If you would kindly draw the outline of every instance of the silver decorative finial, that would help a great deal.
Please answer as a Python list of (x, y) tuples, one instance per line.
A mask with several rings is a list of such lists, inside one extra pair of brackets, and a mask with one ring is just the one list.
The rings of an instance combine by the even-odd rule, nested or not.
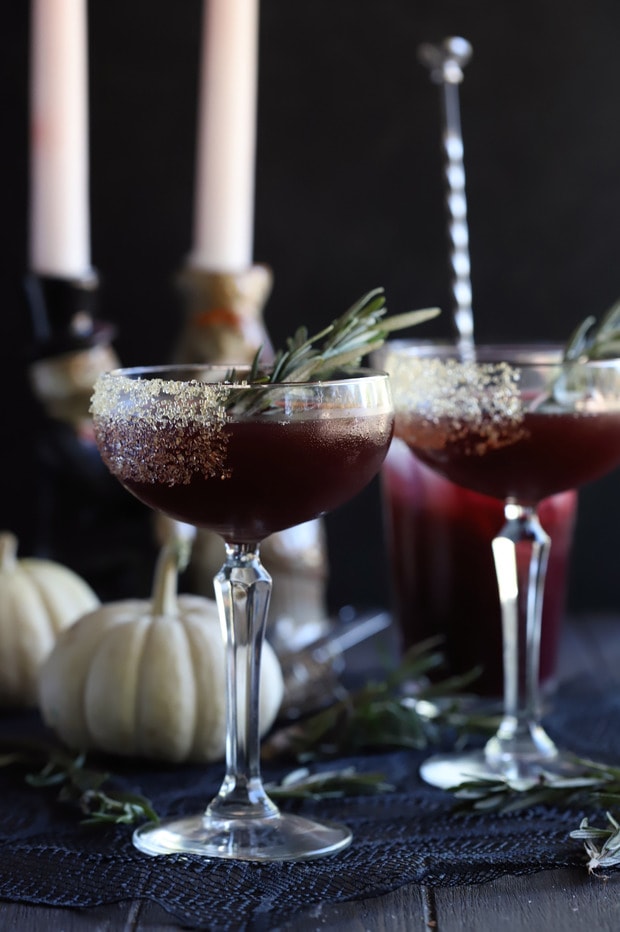
[(462, 353), (472, 356), (474, 341), (470, 255), (462, 139), (459, 107), (458, 86), (463, 79), (463, 68), (471, 58), (473, 48), (468, 41), (460, 37), (449, 37), (436, 45), (426, 43), (419, 46), (418, 55), (419, 61), (429, 69), (431, 80), (441, 86), (443, 91), (443, 145), (445, 161), (446, 200), (449, 222), (448, 229), (451, 247), (452, 284), (454, 320)]

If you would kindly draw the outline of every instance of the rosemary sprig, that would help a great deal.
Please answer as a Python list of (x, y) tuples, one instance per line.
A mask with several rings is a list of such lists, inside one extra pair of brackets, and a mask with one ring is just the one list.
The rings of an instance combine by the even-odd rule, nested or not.
[[(343, 314), (317, 333), (310, 336), (306, 327), (300, 327), (286, 342), (286, 348), (278, 351), (271, 367), (265, 368), (261, 362), (262, 348), (256, 353), (249, 372), (244, 378), (247, 383), (266, 385), (287, 382), (317, 381), (328, 378), (336, 372), (358, 367), (365, 356), (381, 346), (390, 332), (412, 327), (439, 315), (439, 309), (431, 308), (408, 312), (386, 318), (387, 309), (385, 296), (383, 288), (377, 288), (367, 293), (358, 300)], [(238, 378), (234, 369), (227, 373), (227, 381), (234, 382)]]
[[(598, 810), (611, 806), (620, 807), (620, 768), (576, 756), (571, 760), (576, 770), (575, 776), (559, 776), (548, 772), (528, 780), (512, 780), (508, 778), (482, 778), (462, 783), (451, 790), (457, 801), (455, 812), (509, 813), (539, 805), (555, 807), (578, 808), (590, 807)], [(620, 866), (620, 825), (611, 813), (607, 811), (608, 826), (603, 828), (591, 825), (588, 818), (582, 818), (579, 828), (570, 832), (570, 838), (583, 840), (587, 859), (588, 873), (595, 873), (600, 869)]]
[(575, 329), (564, 346), (560, 371), (554, 374), (547, 387), (533, 403), (536, 408), (543, 406), (573, 406), (577, 399), (583, 399), (589, 395), (589, 377), (580, 364), (590, 361), (599, 361), (620, 357), (620, 299), (603, 315), (599, 323), (593, 315), (585, 318)]
[(141, 820), (160, 821), (149, 799), (143, 796), (117, 790), (111, 785), (112, 777), (108, 772), (97, 770), (86, 766), (86, 755), (82, 753), (74, 755), (42, 743), (25, 742), (0, 755), (0, 767), (18, 764), (41, 769), (26, 774), (25, 779), (27, 784), (34, 788), (58, 788), (57, 797), (58, 801), (76, 806), (84, 817), (80, 821), (84, 824), (106, 823), (131, 824)]
[(575, 330), (571, 336), (564, 350), (564, 358), (569, 361), (575, 361), (580, 359), (597, 360), (616, 358), (620, 355), (620, 299), (609, 308), (597, 325), (595, 316), (588, 316)]
[(613, 798), (617, 792), (620, 801), (620, 770), (575, 756), (572, 760), (576, 774), (561, 776), (546, 771), (532, 778), (482, 777), (463, 782), (450, 790), (458, 802), (455, 810), (483, 811), (512, 812), (542, 804), (570, 806), (596, 802), (601, 803), (604, 798)]
[[(390, 332), (414, 326), (437, 316), (439, 309), (432, 308), (409, 312), (386, 319), (387, 307), (383, 289), (377, 288), (367, 293), (354, 303), (346, 312), (317, 334), (309, 336), (306, 327), (300, 327), (292, 338), (287, 339), (286, 349), (278, 352), (266, 381), (272, 383), (287, 381), (305, 381), (326, 378), (336, 370), (359, 365), (363, 357), (381, 346)], [(260, 350), (254, 362), (253, 372), (257, 373), (260, 363)]]
[(605, 778), (594, 770), (603, 766), (576, 757), (572, 760), (579, 771), (578, 775), (562, 777), (551, 773), (543, 773), (528, 779), (513, 779), (509, 777), (482, 777), (464, 781), (450, 790), (457, 801), (456, 811), (512, 812), (540, 805), (561, 805), (568, 806), (591, 802), (605, 783)]
[[(462, 740), (480, 730), (490, 733), (497, 727), (497, 720), (470, 715), (467, 710), (467, 697), (460, 694), (479, 674), (479, 669), (462, 676), (447, 678), (435, 684), (428, 683), (427, 675), (444, 664), (444, 656), (437, 648), (441, 639), (430, 639), (412, 647), (404, 656), (399, 666), (380, 680), (369, 682), (355, 690), (343, 690), (343, 695), (328, 707), (274, 732), (263, 744), (263, 755), (267, 758), (292, 756), (301, 763), (364, 751), (399, 747), (404, 748), (423, 749), (438, 742), (448, 728)], [(415, 693), (407, 688), (415, 683)]]
[(362, 795), (374, 795), (393, 791), (394, 787), (386, 782), (383, 774), (376, 772), (359, 772), (354, 767), (311, 773), (309, 769), (304, 767), (290, 772), (278, 783), (266, 783), (265, 788), (270, 796), (275, 799), (280, 798), (323, 799)]

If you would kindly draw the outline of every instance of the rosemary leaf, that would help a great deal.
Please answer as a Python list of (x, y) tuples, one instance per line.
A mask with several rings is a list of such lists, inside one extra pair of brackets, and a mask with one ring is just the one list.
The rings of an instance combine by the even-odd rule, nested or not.
[[(584, 846), (587, 856), (587, 871), (592, 874), (601, 868), (615, 867), (620, 865), (620, 825), (610, 812), (606, 812), (609, 828), (599, 828), (590, 825), (587, 818), (582, 819), (579, 828), (570, 833), (571, 838), (584, 840)], [(603, 844), (599, 847), (594, 842), (604, 838)]]

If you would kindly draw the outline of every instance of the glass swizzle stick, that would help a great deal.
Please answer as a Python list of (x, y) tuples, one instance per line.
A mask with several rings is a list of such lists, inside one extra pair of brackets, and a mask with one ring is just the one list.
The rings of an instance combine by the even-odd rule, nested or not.
[(437, 45), (426, 43), (418, 47), (418, 59), (429, 69), (431, 80), (442, 88), (443, 126), (442, 135), (445, 164), (446, 198), (452, 279), (453, 317), (458, 337), (459, 347), (463, 356), (472, 356), (474, 336), (466, 192), (458, 88), (463, 79), (463, 68), (471, 58), (472, 48), (468, 41), (459, 37), (448, 37)]

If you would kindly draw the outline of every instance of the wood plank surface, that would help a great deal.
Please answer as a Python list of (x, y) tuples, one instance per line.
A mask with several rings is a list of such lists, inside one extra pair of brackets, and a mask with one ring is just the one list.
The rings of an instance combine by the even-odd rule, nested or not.
[[(342, 904), (317, 906), (288, 922), (272, 926), (269, 932), (544, 932), (617, 932), (620, 927), (620, 876), (605, 880), (588, 877), (586, 871), (554, 870), (523, 877), (507, 877), (482, 885), (435, 888), (408, 885), (379, 898)], [(0, 928), (17, 932), (41, 932), (48, 929), (68, 932), (141, 932), (147, 929), (168, 932), (180, 929), (163, 910), (150, 903), (115, 904), (88, 910), (53, 909), (4, 903), (0, 909)]]

